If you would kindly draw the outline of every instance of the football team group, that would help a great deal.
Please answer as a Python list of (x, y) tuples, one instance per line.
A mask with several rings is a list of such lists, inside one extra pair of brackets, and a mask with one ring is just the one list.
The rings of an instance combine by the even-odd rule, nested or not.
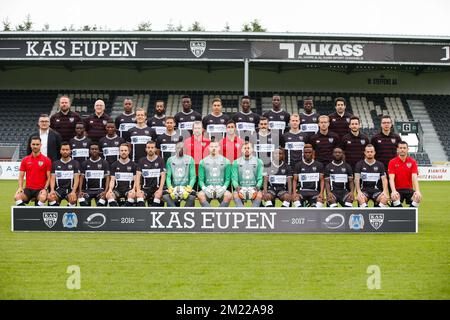
[(329, 115), (320, 115), (314, 111), (313, 98), (304, 99), (301, 113), (290, 114), (282, 109), (281, 95), (275, 94), (272, 98), (272, 109), (261, 116), (251, 111), (251, 98), (245, 95), (240, 100), (240, 111), (230, 117), (222, 113), (222, 102), (219, 97), (212, 100), (211, 113), (204, 117), (193, 109), (190, 96), (182, 96), (182, 110), (174, 116), (165, 115), (165, 103), (161, 100), (155, 102), (153, 117), (148, 118), (145, 109), (133, 107), (132, 99), (124, 99), (124, 112), (113, 120), (105, 112), (105, 103), (101, 99), (95, 102), (93, 114), (84, 118), (71, 110), (71, 101), (66, 95), (59, 98), (59, 111), (50, 117), (44, 114), (39, 117), (37, 132), (28, 139), (28, 155), (22, 159), (15, 199), (17, 205), (24, 205), (33, 200), (38, 205), (58, 206), (64, 198), (70, 206), (91, 206), (93, 199), (97, 206), (179, 206), (194, 207), (196, 198), (202, 206), (210, 206), (214, 199), (225, 208), (232, 201), (238, 206), (243, 206), (246, 201), (251, 201), (253, 206), (275, 206), (277, 198), (283, 207), (335, 207), (339, 205), (349, 207), (356, 201), (360, 207), (366, 207), (371, 199), (375, 206), (383, 207), (408, 205), (418, 207), (422, 197), (419, 189), (417, 164), (408, 154), (408, 144), (393, 132), (392, 119), (386, 115), (381, 118), (381, 131), (370, 138), (362, 132), (360, 119), (346, 111), (346, 100), (340, 97), (335, 99), (335, 112)]

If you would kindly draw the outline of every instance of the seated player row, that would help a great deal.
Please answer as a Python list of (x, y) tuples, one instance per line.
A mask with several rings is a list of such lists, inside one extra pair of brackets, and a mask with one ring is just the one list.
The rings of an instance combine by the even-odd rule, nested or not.
[[(340, 147), (334, 148), (331, 162), (324, 167), (321, 162), (314, 159), (314, 152), (311, 144), (306, 144), (303, 149), (303, 159), (295, 164), (292, 169), (285, 161), (285, 151), (280, 148), (275, 150), (269, 167), (264, 168), (262, 160), (254, 156), (252, 143), (246, 141), (242, 147), (242, 155), (232, 163), (220, 154), (220, 144), (213, 140), (209, 145), (209, 155), (198, 163), (198, 182), (195, 161), (191, 156), (184, 154), (185, 147), (182, 141), (176, 144), (175, 155), (170, 157), (165, 166), (161, 157), (156, 154), (156, 144), (153, 140), (146, 143), (146, 156), (142, 157), (136, 165), (129, 157), (130, 147), (126, 142), (119, 146), (119, 159), (110, 166), (106, 160), (100, 158), (99, 145), (92, 142), (90, 149), (90, 157), (80, 165), (71, 158), (70, 144), (64, 142), (61, 147), (61, 159), (54, 162), (51, 166), (51, 176), (46, 170), (50, 160), (40, 154), (41, 141), (39, 137), (34, 137), (31, 144), (32, 154), (22, 160), (19, 178), (19, 187), (16, 193), (16, 205), (24, 204), (36, 197), (42, 206), (47, 199), (50, 205), (59, 205), (64, 198), (73, 206), (78, 202), (83, 206), (89, 206), (95, 198), (97, 206), (134, 206), (145, 206), (145, 201), (151, 206), (164, 206), (164, 202), (170, 207), (178, 206), (183, 200), (188, 207), (193, 206), (197, 196), (202, 206), (210, 206), (210, 202), (214, 199), (220, 200), (220, 206), (228, 206), (232, 198), (237, 206), (243, 206), (243, 201), (251, 199), (253, 207), (259, 207), (264, 200), (264, 206), (274, 206), (276, 199), (281, 201), (283, 207), (296, 206), (321, 207), (327, 202), (330, 207), (340, 206), (352, 206), (356, 188), (356, 199), (360, 207), (367, 206), (368, 201), (372, 200), (376, 206), (386, 207), (390, 198), (395, 206), (400, 206), (404, 200), (412, 206), (418, 206), (421, 196), (417, 179), (417, 165), (413, 159), (407, 156), (409, 147), (405, 141), (398, 144), (398, 156), (389, 163), (389, 181), (392, 192), (389, 198), (388, 183), (384, 165), (375, 159), (375, 151), (372, 145), (366, 145), (363, 159), (357, 163), (354, 170), (345, 161), (344, 153)], [(23, 178), (27, 174), (27, 188), (23, 189)], [(42, 188), (32, 186), (44, 184)], [(47, 196), (47, 186), (50, 190)]]

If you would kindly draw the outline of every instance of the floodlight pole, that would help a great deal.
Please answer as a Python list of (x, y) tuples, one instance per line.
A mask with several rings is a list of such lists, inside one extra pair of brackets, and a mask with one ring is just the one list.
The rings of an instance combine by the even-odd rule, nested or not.
[(246, 58), (244, 60), (244, 95), (248, 95), (248, 91), (249, 87), (248, 85), (249, 77), (249, 60), (250, 59)]

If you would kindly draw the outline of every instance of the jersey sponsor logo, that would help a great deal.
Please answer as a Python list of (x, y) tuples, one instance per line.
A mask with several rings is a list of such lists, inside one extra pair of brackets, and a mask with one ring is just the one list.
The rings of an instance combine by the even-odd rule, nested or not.
[(202, 56), (206, 49), (207, 44), (206, 41), (190, 41), (190, 47), (191, 51), (195, 57), (199, 58)]
[(65, 212), (62, 219), (63, 226), (64, 228), (73, 229), (71, 228), (76, 228), (78, 223), (78, 219), (76, 213), (72, 212)]
[(364, 227), (364, 218), (362, 214), (351, 214), (349, 220), (349, 225), (350, 229), (355, 230), (362, 230)]
[(369, 221), (373, 228), (374, 228), (377, 230), (380, 228), (384, 221), (384, 214), (378, 213), (374, 213), (376, 214), (369, 214)]
[(58, 212), (43, 212), (43, 217), (44, 223), (45, 223), (47, 227), (51, 229), (56, 224), (58, 216)]

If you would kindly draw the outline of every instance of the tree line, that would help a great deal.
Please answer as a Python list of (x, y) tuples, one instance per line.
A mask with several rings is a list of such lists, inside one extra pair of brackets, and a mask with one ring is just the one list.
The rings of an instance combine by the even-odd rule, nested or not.
[[(61, 30), (50, 30), (50, 26), (47, 22), (41, 30), (37, 30), (34, 28), (35, 24), (32, 20), (30, 15), (27, 15), (21, 23), (14, 25), (7, 18), (2, 21), (4, 32), (13, 31), (111, 31), (108, 27), (95, 25), (85, 25), (76, 27), (73, 25), (63, 27)], [(203, 32), (208, 31), (200, 22), (194, 21), (190, 26), (184, 26), (180, 23), (176, 25), (169, 23), (164, 30), (154, 30), (157, 31), (180, 32), (180, 31)], [(262, 26), (257, 18), (252, 21), (244, 23), (240, 31), (245, 32), (265, 32), (268, 30)], [(152, 28), (152, 23), (149, 21), (143, 21), (138, 24), (134, 30), (125, 30), (128, 31), (154, 31)], [(227, 32), (231, 31), (229, 24), (226, 23), (222, 31)]]

